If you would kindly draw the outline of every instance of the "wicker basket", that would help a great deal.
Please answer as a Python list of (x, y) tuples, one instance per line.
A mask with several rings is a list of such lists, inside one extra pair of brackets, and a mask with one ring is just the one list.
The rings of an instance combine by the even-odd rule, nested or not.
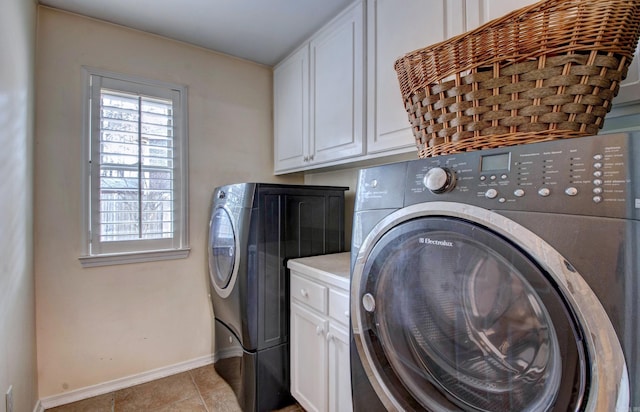
[(420, 157), (513, 145), (548, 140), (597, 134), (626, 74), (640, 36), (640, 0), (546, 0), (515, 11), (469, 32), (423, 49), (409, 53), (395, 62), (405, 107), (408, 112)]

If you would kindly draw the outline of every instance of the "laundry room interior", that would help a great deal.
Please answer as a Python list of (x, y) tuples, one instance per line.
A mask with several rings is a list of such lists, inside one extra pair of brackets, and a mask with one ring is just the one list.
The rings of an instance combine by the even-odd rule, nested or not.
[(403, 0), (245, 1), (5, 0), (0, 18), (0, 137), (3, 171), (0, 252), (0, 412), (143, 411), (381, 411), (385, 410), (542, 411), (640, 411), (640, 278), (640, 166), (640, 2), (623, 0)]

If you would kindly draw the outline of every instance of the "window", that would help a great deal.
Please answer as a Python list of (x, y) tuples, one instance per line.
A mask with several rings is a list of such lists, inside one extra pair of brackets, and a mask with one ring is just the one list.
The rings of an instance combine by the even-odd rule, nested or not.
[(84, 267), (186, 257), (189, 251), (187, 239), (187, 144), (186, 121), (186, 87), (152, 81), (85, 68), (86, 80), (85, 155), (85, 203), (84, 207), (85, 249), (81, 262)]

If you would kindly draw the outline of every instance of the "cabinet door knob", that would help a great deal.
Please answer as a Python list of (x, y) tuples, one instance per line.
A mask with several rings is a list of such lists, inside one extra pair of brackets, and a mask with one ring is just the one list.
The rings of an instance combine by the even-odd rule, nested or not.
[(326, 339), (327, 337), (327, 341), (332, 341), (334, 339), (334, 335), (330, 333), (328, 333)]
[(307, 290), (303, 288), (303, 289), (300, 290), (301, 295), (306, 298), (306, 297), (310, 296), (309, 295)]
[(349, 318), (350, 317), (350, 313), (348, 310), (344, 312), (345, 317)]
[(322, 325), (318, 325), (316, 328), (316, 334), (318, 335), (322, 335), (324, 333), (324, 329), (323, 329)]

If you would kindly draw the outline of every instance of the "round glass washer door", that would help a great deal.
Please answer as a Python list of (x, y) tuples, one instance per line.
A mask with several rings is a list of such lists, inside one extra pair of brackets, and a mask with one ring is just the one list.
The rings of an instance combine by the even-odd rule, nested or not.
[(404, 222), (385, 233), (373, 247), (364, 266), (358, 287), (360, 329), (367, 355), (360, 358), (379, 380), (376, 385), (405, 409), (484, 411), (579, 411), (586, 389), (587, 376), (586, 356), (579, 329), (561, 296), (542, 269), (510, 242), (488, 229), (460, 218), (441, 216), (429, 216)]
[(238, 242), (233, 222), (229, 213), (224, 207), (217, 207), (212, 214), (210, 225), (209, 244), (209, 269), (211, 282), (220, 297), (227, 297), (233, 288), (233, 281), (237, 272), (238, 257), (237, 252), (238, 246)]

